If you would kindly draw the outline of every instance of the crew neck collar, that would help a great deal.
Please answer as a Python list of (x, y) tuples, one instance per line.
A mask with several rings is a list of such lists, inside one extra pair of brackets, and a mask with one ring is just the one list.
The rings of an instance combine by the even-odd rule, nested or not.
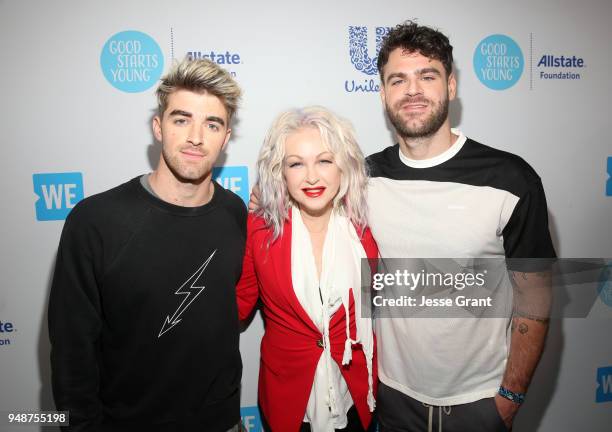
[(212, 180), (214, 190), (213, 195), (210, 201), (204, 205), (193, 207), (188, 207), (176, 205), (163, 200), (146, 189), (141, 182), (141, 175), (132, 180), (133, 185), (138, 191), (140, 196), (156, 207), (164, 211), (178, 215), (191, 216), (195, 216), (204, 213), (217, 206), (222, 199), (223, 189), (216, 181)]
[(457, 137), (456, 141), (446, 150), (442, 153), (434, 157), (426, 159), (417, 160), (408, 158), (402, 152), (398, 144), (398, 151), (401, 162), (410, 167), (415, 168), (430, 168), (441, 164), (451, 159), (461, 150), (467, 139), (460, 130), (451, 127), (451, 133), (458, 136)]

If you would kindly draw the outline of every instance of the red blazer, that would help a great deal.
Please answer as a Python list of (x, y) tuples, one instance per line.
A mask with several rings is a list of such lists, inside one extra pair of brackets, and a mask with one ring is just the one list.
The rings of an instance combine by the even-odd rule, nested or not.
[[(272, 231), (266, 228), (263, 219), (250, 214), (248, 220), (248, 231), (242, 276), (237, 287), (237, 302), (241, 321), (249, 316), (259, 297), (262, 301), (265, 318), (265, 333), (262, 340), (258, 395), (259, 403), (265, 417), (273, 432), (285, 432), (298, 431), (304, 418), (317, 364), (323, 350), (317, 343), (323, 336), (301, 305), (292, 287), (291, 270), (291, 221), (285, 222), (283, 235), (267, 247)], [(365, 357), (360, 345), (353, 345), (352, 363), (345, 366), (341, 365), (346, 337), (346, 329), (344, 308), (340, 307), (330, 320), (330, 338), (332, 358), (336, 361), (346, 382), (364, 428), (371, 422), (371, 414), (367, 405), (368, 381)], [(361, 240), (368, 258), (378, 258), (378, 249), (370, 231), (366, 229)], [(349, 313), (351, 338), (355, 338), (354, 301), (351, 292)], [(373, 376), (374, 392), (376, 396), (377, 373), (376, 344), (374, 340)]]

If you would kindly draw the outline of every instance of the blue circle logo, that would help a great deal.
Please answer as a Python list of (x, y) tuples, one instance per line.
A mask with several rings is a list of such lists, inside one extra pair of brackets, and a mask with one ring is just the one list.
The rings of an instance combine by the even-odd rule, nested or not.
[(521, 76), (524, 66), (524, 60), (522, 52), (517, 43), (509, 37), (501, 34), (495, 34), (487, 37), (478, 44), (474, 53), (473, 62), (474, 70), (480, 81), (487, 87), (494, 90), (505, 90), (516, 84)]
[(598, 290), (600, 298), (607, 306), (612, 307), (612, 262), (609, 262), (603, 269), (600, 275)]
[(104, 45), (100, 58), (100, 62), (103, 73), (108, 82), (119, 90), (130, 93), (142, 92), (153, 86), (159, 79), (163, 70), (164, 59), (160, 48), (156, 41), (146, 34), (138, 31), (123, 31), (112, 36)]

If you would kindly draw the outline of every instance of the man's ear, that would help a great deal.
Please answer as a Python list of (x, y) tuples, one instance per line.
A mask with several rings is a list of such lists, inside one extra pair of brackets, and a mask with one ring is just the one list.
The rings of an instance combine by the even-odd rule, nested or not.
[(161, 120), (158, 114), (153, 118), (152, 123), (152, 127), (155, 138), (160, 142), (162, 142)]
[(455, 73), (451, 72), (448, 79), (448, 88), (449, 100), (454, 100), (456, 96), (457, 83), (456, 82)]
[(383, 105), (383, 108), (386, 104), (386, 101), (385, 88), (383, 83), (381, 81), (379, 96), (380, 94), (381, 101)]
[(223, 145), (222, 144), (222, 149), (223, 151), (226, 147), (230, 139), (231, 135), (231, 129), (228, 128), (226, 131), (226, 134)]

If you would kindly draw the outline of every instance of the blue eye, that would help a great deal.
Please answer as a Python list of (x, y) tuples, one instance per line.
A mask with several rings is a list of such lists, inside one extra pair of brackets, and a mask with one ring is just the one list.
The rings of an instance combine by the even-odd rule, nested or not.
[(208, 126), (208, 128), (214, 131), (219, 131), (220, 129), (218, 125), (214, 123), (209, 123)]

